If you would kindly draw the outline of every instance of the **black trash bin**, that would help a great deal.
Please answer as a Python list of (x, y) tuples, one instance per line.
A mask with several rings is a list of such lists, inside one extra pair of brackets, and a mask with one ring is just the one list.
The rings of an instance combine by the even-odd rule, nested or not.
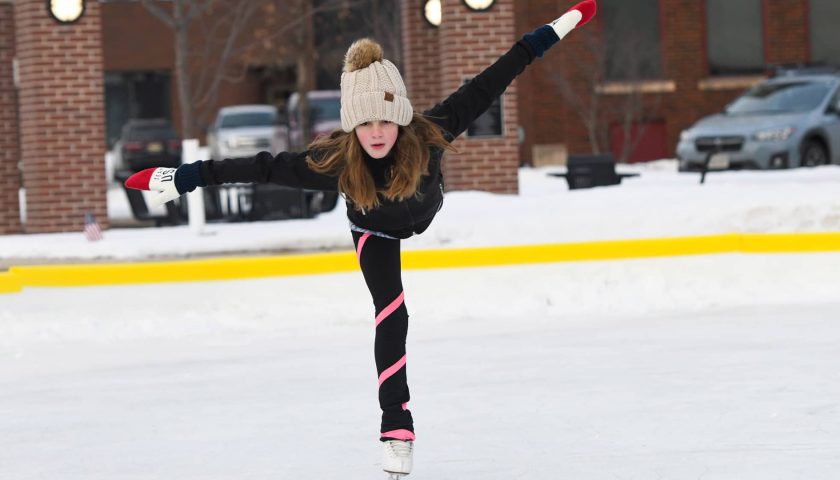
[(636, 174), (618, 174), (615, 170), (616, 163), (614, 157), (610, 154), (596, 154), (592, 155), (572, 155), (568, 157), (567, 164), (567, 173), (563, 174), (550, 174), (553, 176), (560, 176), (565, 177), (570, 189), (579, 189), (615, 185), (620, 184), (623, 178), (639, 176)]
[(574, 155), (569, 157), (567, 163), (567, 180), (570, 189), (589, 188), (599, 186), (606, 186), (620, 184), (621, 180), (620, 176), (616, 175), (615, 168), (615, 161), (611, 154), (605, 154), (601, 155)]

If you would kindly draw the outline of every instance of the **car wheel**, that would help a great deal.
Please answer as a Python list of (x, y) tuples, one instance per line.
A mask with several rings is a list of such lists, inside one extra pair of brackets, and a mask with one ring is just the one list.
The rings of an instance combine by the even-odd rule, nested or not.
[(812, 167), (829, 164), (828, 154), (821, 142), (811, 139), (804, 142), (800, 151), (800, 166), (808, 167)]

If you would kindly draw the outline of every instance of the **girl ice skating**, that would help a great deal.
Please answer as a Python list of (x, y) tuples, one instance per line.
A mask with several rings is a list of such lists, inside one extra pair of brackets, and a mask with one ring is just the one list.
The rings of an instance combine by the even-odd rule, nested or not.
[(359, 40), (348, 48), (341, 80), (341, 129), (311, 143), (305, 152), (283, 152), (274, 156), (265, 151), (249, 158), (201, 161), (172, 168), (152, 168), (136, 173), (125, 182), (128, 187), (159, 192), (151, 203), (160, 205), (198, 187), (228, 183), (274, 183), (294, 187), (340, 192), (346, 201), (349, 225), (360, 267), (373, 300), (376, 333), (374, 351), (379, 387), (379, 404), (382, 412), (379, 436), (383, 446), (383, 469), (396, 477), (411, 473), (415, 435), (414, 421), (409, 406), (406, 345), (408, 316), (401, 279), (400, 242), (427, 229), (443, 204), (444, 183), (442, 165), (444, 152), (453, 148), (449, 144), (469, 127), (529, 64), (575, 28), (588, 22), (596, 13), (596, 1), (587, 0), (577, 4), (553, 22), (526, 34), (495, 62), (439, 104), (422, 114), (414, 111), (398, 68), (384, 57), (381, 47), (370, 39)]

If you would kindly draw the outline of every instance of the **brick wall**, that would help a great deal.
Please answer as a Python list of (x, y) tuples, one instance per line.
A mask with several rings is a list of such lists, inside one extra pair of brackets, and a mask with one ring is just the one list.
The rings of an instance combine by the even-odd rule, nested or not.
[(14, 7), (11, 1), (0, 1), (0, 234), (18, 233), (21, 229), (18, 193), (20, 186), (20, 173), (18, 169), (19, 154), (17, 108), (17, 97), (13, 77), (13, 60), (15, 53), (14, 30)]
[[(533, 160), (532, 153), (535, 145), (564, 143), (565, 139), (565, 132), (568, 114), (555, 79), (558, 72), (569, 67), (569, 62), (576, 61), (565, 53), (571, 43), (576, 43), (575, 39), (570, 36), (554, 47), (540, 59), (536, 59), (516, 81), (518, 86), (517, 91), (520, 123), (524, 130), (524, 140), (520, 147), (520, 158), (523, 163), (531, 164)], [(518, 39), (537, 28), (554, 20), (571, 5), (560, 4), (557, 0), (517, 0), (515, 4), (516, 28), (514, 39)]]
[(661, 40), (663, 47), (663, 57), (662, 61), (664, 78), (675, 82), (676, 92), (662, 95), (661, 115), (665, 120), (669, 151), (674, 153), (680, 132), (702, 116), (722, 108), (725, 103), (741, 91), (738, 89), (704, 93), (698, 89), (698, 82), (708, 77), (708, 67), (706, 53), (705, 3), (694, 0), (668, 0), (660, 2), (661, 15), (669, 20), (661, 23)]
[(87, 1), (85, 14), (77, 23), (60, 26), (47, 14), (43, 0), (18, 0), (15, 4), (16, 49), (20, 68), (20, 86), (19, 90), (21, 154), (24, 167), (24, 184), (26, 188), (27, 218), (25, 229), (28, 233), (82, 231), (85, 212), (92, 212), (103, 227), (107, 227), (106, 185), (104, 160), (105, 146), (102, 53), (99, 2)]
[(810, 57), (808, 22), (808, 0), (765, 0), (764, 5), (765, 12), (764, 16), (765, 22), (765, 60), (767, 64), (795, 63), (807, 61)]
[(403, 73), (409, 97), (415, 110), (421, 112), (428, 109), (438, 103), (442, 98), (443, 91), (440, 78), (441, 68), (439, 49), (439, 29), (432, 26), (423, 19), (422, 3), (414, 0), (402, 0), (403, 63)]
[[(510, 48), (515, 38), (514, 0), (498, 0), (492, 8), (484, 12), (472, 12), (459, 0), (443, 0), (443, 23), (440, 28), (440, 42), (441, 84), (444, 96), (457, 90), (467, 78), (474, 77)], [(518, 135), (517, 86), (515, 81), (503, 94), (503, 136), (496, 138), (470, 138), (461, 135), (454, 143), (460, 154), (448, 154), (444, 167), (447, 189), (452, 190), (474, 189), (502, 193), (518, 193), (519, 148), (517, 142)]]

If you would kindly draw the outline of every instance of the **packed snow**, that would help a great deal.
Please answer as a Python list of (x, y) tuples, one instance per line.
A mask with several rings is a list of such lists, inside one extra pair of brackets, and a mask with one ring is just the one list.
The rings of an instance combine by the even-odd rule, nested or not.
[[(708, 174), (705, 184), (699, 184), (699, 174), (677, 174), (674, 159), (646, 164), (617, 166), (618, 172), (641, 173), (639, 177), (623, 179), (622, 185), (570, 191), (564, 179), (548, 175), (563, 171), (562, 167), (520, 168), (520, 195), (503, 195), (472, 191), (447, 193), (443, 208), (428, 231), (403, 243), (405, 249), (424, 249), (548, 243), (735, 233), (840, 231), (840, 166), (772, 172), (724, 172)], [(188, 226), (134, 229), (114, 229), (106, 232), (104, 241), (89, 243), (81, 233), (0, 236), (0, 259), (6, 263), (29, 259), (117, 260), (249, 252), (276, 253), (353, 249), (343, 202), (332, 211), (311, 219), (245, 223), (209, 223), (201, 236), (195, 234)], [(109, 217), (121, 219), (130, 216), (124, 191), (114, 184), (109, 191)]]

